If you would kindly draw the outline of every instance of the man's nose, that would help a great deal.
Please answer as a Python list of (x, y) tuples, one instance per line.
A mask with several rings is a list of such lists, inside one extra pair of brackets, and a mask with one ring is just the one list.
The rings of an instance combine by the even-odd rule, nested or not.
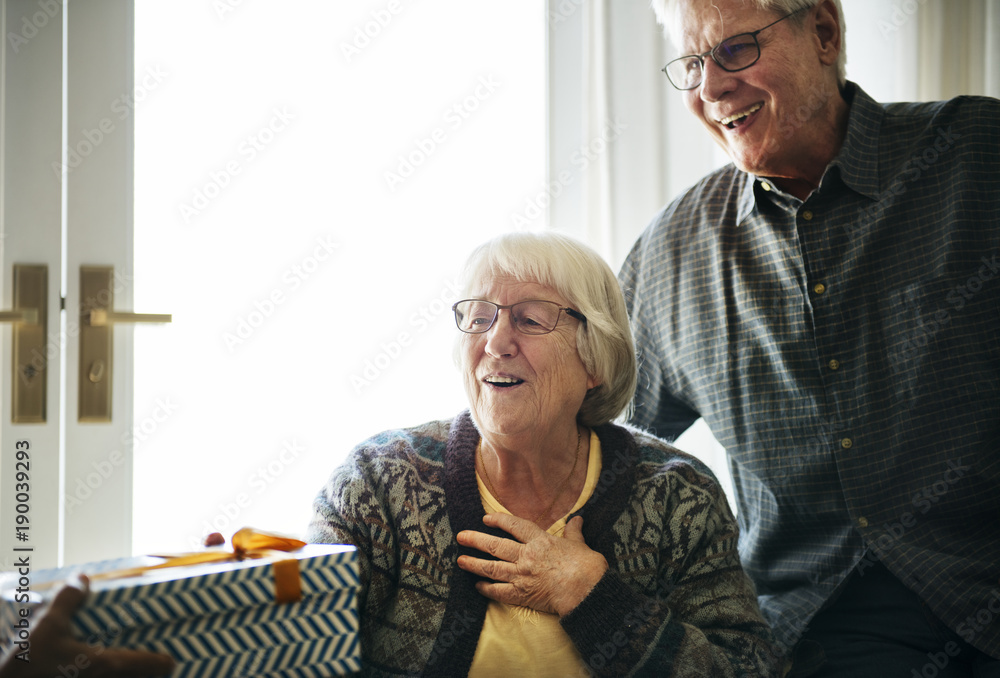
[(728, 71), (719, 66), (711, 56), (703, 58), (702, 75), (702, 82), (700, 86), (700, 96), (702, 100), (712, 102), (718, 101), (723, 96), (735, 88), (736, 74)]

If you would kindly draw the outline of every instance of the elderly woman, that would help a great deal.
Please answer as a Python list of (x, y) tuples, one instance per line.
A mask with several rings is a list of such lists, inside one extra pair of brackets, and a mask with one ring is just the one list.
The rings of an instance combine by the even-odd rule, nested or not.
[(613, 272), (594, 251), (562, 235), (521, 233), (503, 236), (478, 248), (469, 259), (463, 283), (468, 298), (453, 305), (458, 331), (457, 360), (463, 375), (470, 408), (453, 419), (379, 434), (357, 447), (317, 496), (309, 537), (313, 542), (346, 542), (358, 546), (363, 583), (360, 604), (363, 661), (368, 674), (584, 676), (588, 675), (725, 676), (770, 676), (774, 659), (769, 632), (736, 551), (737, 529), (722, 490), (707, 467), (648, 434), (609, 423), (628, 407), (635, 387), (637, 368), (623, 297)]

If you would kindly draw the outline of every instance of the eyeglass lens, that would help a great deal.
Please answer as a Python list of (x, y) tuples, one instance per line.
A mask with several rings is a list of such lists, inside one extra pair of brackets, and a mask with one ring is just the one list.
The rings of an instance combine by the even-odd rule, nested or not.
[[(557, 324), (561, 309), (557, 303), (545, 301), (524, 301), (510, 306), (510, 318), (516, 329), (525, 334), (544, 334), (552, 331)], [(466, 300), (455, 305), (455, 313), (457, 325), (465, 333), (483, 333), (491, 328), (497, 316), (499, 308), (495, 303), (481, 300)]]
[[(760, 57), (759, 47), (754, 35), (748, 33), (731, 37), (721, 43), (712, 51), (711, 56), (725, 71), (736, 71), (749, 67)], [(703, 66), (702, 58), (697, 56), (691, 56), (675, 60), (667, 65), (667, 74), (675, 86), (682, 89), (693, 89), (701, 83)]]

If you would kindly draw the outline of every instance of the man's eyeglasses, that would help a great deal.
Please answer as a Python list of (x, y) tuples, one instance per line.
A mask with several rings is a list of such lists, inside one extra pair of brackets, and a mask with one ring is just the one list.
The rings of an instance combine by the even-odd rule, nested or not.
[(547, 334), (554, 330), (562, 312), (586, 323), (585, 316), (572, 308), (561, 307), (555, 302), (540, 300), (528, 300), (509, 305), (501, 305), (485, 300), (471, 299), (457, 302), (453, 306), (457, 327), (465, 333), (476, 334), (487, 332), (495, 322), (500, 309), (509, 309), (511, 322), (517, 330), (524, 334), (533, 335)]
[(704, 63), (705, 57), (709, 56), (725, 71), (734, 72), (746, 69), (753, 65), (759, 60), (761, 53), (757, 35), (802, 10), (800, 9), (786, 15), (757, 31), (735, 35), (725, 39), (712, 49), (702, 54), (683, 56), (669, 62), (662, 70), (667, 76), (672, 85), (679, 90), (690, 90), (699, 87), (703, 81)]

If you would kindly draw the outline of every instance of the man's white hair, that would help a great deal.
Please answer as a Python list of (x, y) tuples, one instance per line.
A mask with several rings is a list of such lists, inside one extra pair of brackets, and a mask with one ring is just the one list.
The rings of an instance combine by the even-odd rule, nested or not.
[[(779, 15), (786, 15), (801, 9), (812, 8), (819, 4), (823, 0), (742, 0), (749, 7), (772, 12)], [(651, 0), (651, 6), (654, 11), (658, 22), (664, 29), (664, 34), (676, 44), (676, 33), (671, 32), (676, 28), (676, 13), (678, 6), (678, 0)], [(845, 34), (846, 30), (841, 0), (832, 0), (838, 13), (841, 37), (841, 47), (836, 66), (839, 86), (843, 87), (846, 82), (846, 61)], [(795, 20), (799, 17), (793, 17), (789, 20)]]

